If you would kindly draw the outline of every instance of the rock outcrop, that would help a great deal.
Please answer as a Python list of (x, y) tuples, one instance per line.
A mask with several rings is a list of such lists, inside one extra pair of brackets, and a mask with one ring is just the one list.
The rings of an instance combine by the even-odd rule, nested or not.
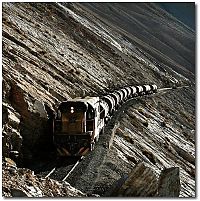
[(3, 168), (3, 178), (2, 182), (3, 194), (4, 197), (55, 197), (88, 197), (88, 195), (83, 193), (80, 191), (72, 187), (69, 183), (65, 182), (60, 182), (47, 178), (46, 179), (37, 177), (34, 173), (34, 172), (28, 169), (22, 168), (17, 168), (16, 164), (11, 160), (11, 159), (7, 158), (6, 159), (2, 166)]
[(162, 197), (179, 197), (180, 189), (180, 185), (179, 168), (169, 168), (161, 171), (159, 178), (157, 178), (157, 176), (155, 172), (149, 167), (148, 167), (143, 163), (138, 163), (128, 175), (125, 175), (121, 178), (106, 192), (104, 196), (119, 197), (157, 197), (155, 196)]
[(41, 198), (52, 197), (96, 197), (99, 195), (88, 195), (72, 187), (69, 183), (65, 182), (59, 182), (49, 178), (42, 178), (35, 175), (34, 172), (28, 169), (24, 168), (17, 168), (17, 167), (14, 161), (6, 157), (4, 162), (3, 160), (3, 166), (2, 164), (3, 170), (3, 178), (2, 182), (3, 194), (4, 197), (43, 197)]
[[(116, 186), (114, 190), (107, 196), (122, 197), (150, 197), (155, 196), (157, 192), (158, 184), (157, 179), (155, 174), (152, 170), (152, 169), (147, 167), (142, 163), (138, 163), (134, 168), (129, 174), (125, 180), (123, 184), (121, 179), (114, 185)], [(121, 182), (121, 186), (119, 185)]]
[(171, 167), (173, 168), (169, 168), (162, 171), (159, 178), (158, 191), (158, 196), (161, 197), (179, 197), (180, 193), (181, 183), (180, 185), (179, 168), (177, 167)]

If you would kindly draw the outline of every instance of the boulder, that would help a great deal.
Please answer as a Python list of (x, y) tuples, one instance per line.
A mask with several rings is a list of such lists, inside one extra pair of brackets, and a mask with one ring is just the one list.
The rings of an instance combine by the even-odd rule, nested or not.
[(170, 168), (162, 170), (162, 171), (159, 178), (158, 187), (158, 196), (163, 197), (179, 197), (180, 189), (181, 186), (180, 185), (179, 168), (177, 167), (174, 167)]
[(155, 196), (157, 192), (157, 179), (155, 174), (151, 168), (145, 166), (144, 163), (138, 163), (134, 168), (130, 174), (129, 173), (128, 177), (123, 177), (125, 178), (118, 180), (120, 181), (116, 183), (116, 188), (114, 188), (114, 191), (110, 193), (110, 196), (125, 197), (148, 197)]

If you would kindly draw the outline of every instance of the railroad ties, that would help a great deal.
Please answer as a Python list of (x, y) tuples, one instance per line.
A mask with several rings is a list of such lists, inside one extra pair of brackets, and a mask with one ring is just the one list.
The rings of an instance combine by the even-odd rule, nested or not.
[(61, 171), (59, 167), (59, 169), (60, 176), (58, 176), (54, 175), (58, 169), (58, 167), (54, 167), (45, 177), (45, 178), (52, 177), (52, 176), (57, 177), (57, 180), (64, 181), (65, 181), (74, 170), (81, 161), (83, 160), (84, 156), (81, 156), (72, 167), (71, 169), (70, 167), (70, 172), (69, 170), (67, 174), (65, 171), (66, 170), (69, 165), (68, 166), (67, 165), (65, 169), (63, 169), (63, 173), (60, 172)]

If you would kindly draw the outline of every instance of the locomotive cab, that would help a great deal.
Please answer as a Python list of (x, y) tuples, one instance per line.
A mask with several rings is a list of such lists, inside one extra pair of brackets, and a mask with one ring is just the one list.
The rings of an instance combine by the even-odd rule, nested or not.
[[(93, 147), (95, 140), (97, 140), (100, 131), (103, 126), (102, 121), (105, 120), (100, 118), (101, 108), (99, 98), (95, 97), (90, 97), (83, 99), (75, 99), (68, 101), (62, 102), (58, 109), (56, 118), (54, 122), (54, 143), (56, 146), (60, 155), (75, 155), (90, 149), (92, 149), (91, 146)], [(64, 152), (64, 154), (60, 153)]]

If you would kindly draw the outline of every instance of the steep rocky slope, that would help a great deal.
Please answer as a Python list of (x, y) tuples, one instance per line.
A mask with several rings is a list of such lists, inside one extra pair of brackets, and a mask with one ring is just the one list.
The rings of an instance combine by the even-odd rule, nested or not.
[[(168, 13), (163, 10), (156, 4), (151, 4), (141, 3), (135, 4), (123, 3), (119, 4), (111, 3), (104, 3), (100, 4), (92, 3), (83, 3), (84, 6), (90, 9), (99, 15), (105, 23), (114, 25), (114, 29), (122, 33), (135, 45), (140, 48), (154, 57), (157, 61), (162, 63), (162, 65), (170, 67), (183, 74), (189, 73), (187, 70), (194, 72), (195, 59), (194, 55), (195, 47), (195, 38), (194, 31), (189, 27), (185, 25)], [(194, 3), (189, 4), (194, 6)]]
[[(51, 122), (56, 108), (61, 101), (79, 96), (90, 95), (101, 95), (124, 86), (148, 83), (156, 83), (159, 88), (176, 85), (189, 85), (189, 88), (182, 88), (159, 94), (130, 101), (115, 116), (97, 145), (96, 149), (86, 157), (80, 167), (76, 169), (74, 175), (78, 175), (78, 179), (69, 178), (69, 183), (83, 192), (104, 195), (106, 190), (110, 187), (122, 176), (129, 173), (138, 162), (142, 161), (159, 175), (162, 168), (180, 167), (181, 191), (180, 195), (184, 197), (190, 197), (195, 195), (195, 117), (194, 54), (195, 33), (186, 26), (181, 23), (154, 4), (106, 4), (46, 3), (4, 3), (3, 8), (2, 24), (3, 70), (3, 141), (3, 157), (11, 158), (16, 161), (19, 167), (33, 168), (34, 161), (43, 154), (48, 157), (53, 151)], [(119, 121), (114, 137), (112, 146), (108, 149), (107, 143), (113, 127)], [(9, 190), (6, 182), (2, 185)], [(9, 173), (5, 169), (3, 176)]]

